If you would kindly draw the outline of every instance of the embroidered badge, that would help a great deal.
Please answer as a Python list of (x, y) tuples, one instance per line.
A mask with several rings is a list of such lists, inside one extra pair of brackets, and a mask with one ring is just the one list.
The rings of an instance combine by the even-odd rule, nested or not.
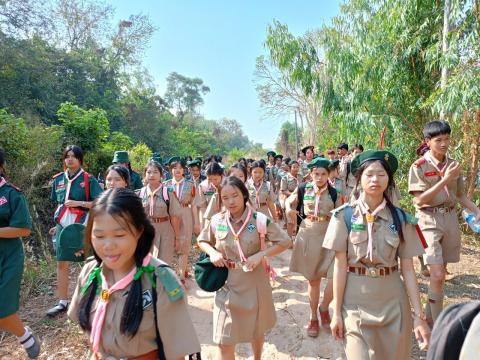
[(255, 231), (256, 230), (256, 226), (254, 224), (250, 223), (247, 227), (247, 230), (251, 233)]
[(7, 203), (9, 201), (4, 197), (6, 196), (2, 196), (0, 199), (0, 206), (1, 206)]
[(435, 176), (441, 176), (441, 174), (439, 172), (435, 171), (430, 171), (428, 172), (424, 172), (424, 175), (428, 177)]
[(360, 224), (352, 223), (351, 228), (352, 230), (361, 231), (365, 231), (366, 229), (366, 225), (364, 224)]
[(305, 195), (304, 197), (304, 201), (310, 201), (315, 200), (315, 196), (309, 196)]
[(216, 228), (217, 231), (227, 231), (229, 230), (227, 225), (223, 224), (218, 224)]
[(85, 186), (85, 182), (82, 182), (78, 185), (80, 185), (80, 187), (84, 188)]
[(150, 289), (146, 289), (148, 290), (143, 291), (142, 296), (142, 306), (144, 310), (153, 304), (153, 299), (152, 294)]
[(65, 180), (61, 180), (58, 182), (58, 186), (61, 186), (65, 184), (64, 181)]
[(391, 233), (396, 235), (398, 232), (396, 228), (395, 223), (394, 225), (393, 223), (389, 225), (389, 228), (390, 232), (393, 232)]
[(352, 215), (351, 218), (351, 223), (353, 223), (358, 222), (356, 221), (360, 218), (356, 215)]

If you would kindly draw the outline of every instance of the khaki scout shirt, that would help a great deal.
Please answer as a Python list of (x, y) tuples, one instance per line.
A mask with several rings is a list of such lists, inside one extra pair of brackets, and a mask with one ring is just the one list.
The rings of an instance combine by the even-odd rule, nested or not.
[[(202, 231), (198, 237), (196, 242), (207, 242), (223, 254), (225, 258), (239, 262), (241, 261), (235, 241), (232, 233), (228, 226), (226, 219), (227, 214), (226, 210), (211, 217), (213, 218), (207, 221)], [(247, 258), (261, 251), (261, 246), (260, 237), (257, 228), (257, 223), (252, 211), (252, 215), (248, 221), (248, 223), (240, 235), (239, 239), (242, 250)], [(291, 245), (291, 240), (288, 234), (279, 227), (280, 226), (269, 219), (267, 229), (266, 242), (277, 244), (287, 248)], [(248, 208), (246, 208), (241, 218), (236, 221), (231, 223), (235, 230), (238, 231), (247, 219), (248, 212)]]
[(212, 197), (217, 191), (217, 190), (207, 179), (203, 181), (202, 181), (198, 187), (197, 186), (196, 196), (194, 202), (194, 203), (196, 207), (206, 209)]
[[(409, 184), (408, 189), (409, 193), (418, 192), (423, 192), (431, 188), (442, 179), (435, 168), (430, 161), (422, 157), (413, 163), (409, 172)], [(447, 195), (446, 191), (442, 189), (435, 195), (429, 204), (422, 204), (422, 207), (416, 205), (417, 209), (427, 207), (443, 206), (450, 207), (455, 206), (458, 201), (458, 197), (462, 197), (464, 185), (461, 174), (458, 178), (449, 182), (447, 186), (449, 194)], [(457, 162), (456, 161), (448, 157), (448, 164)], [(443, 167), (437, 162), (437, 167), (441, 169)]]
[(301, 182), (300, 177), (295, 178), (291, 173), (286, 173), (286, 175), (282, 177), (280, 184), (280, 190), (282, 193), (287, 191), (291, 193), (297, 188), (299, 183)]
[[(181, 208), (177, 198), (171, 190), (171, 189), (168, 190), (169, 204), (168, 208), (167, 205), (163, 198), (163, 188), (154, 195), (155, 200), (154, 203), (154, 213), (153, 217), (180, 216)], [(147, 186), (136, 192), (141, 198), (143, 206), (147, 215), (149, 214), (150, 204), (150, 196), (151, 192), (149, 187)]]
[[(272, 186), (271, 186), (270, 182), (266, 182), (264, 181), (260, 190), (259, 191), (259, 202), (262, 206), (268, 202), (266, 201), (274, 201), (275, 197)], [(256, 190), (255, 188), (253, 179), (249, 179), (246, 183), (246, 186), (248, 190), (250, 195), (250, 202), (256, 206), (257, 202), (256, 197)]]
[[(143, 316), (136, 335), (132, 338), (120, 332), (120, 322), (130, 286), (122, 290), (115, 291), (110, 295), (101, 335), (99, 351), (103, 358), (110, 356), (117, 358), (130, 358), (145, 354), (157, 349), (155, 333), (155, 319), (153, 307), (152, 286), (148, 276), (143, 274), (141, 279), (143, 294)], [(164, 346), (165, 355), (167, 359), (177, 359), (200, 351), (200, 345), (188, 311), (185, 298), (174, 301), (170, 300), (162, 283), (157, 279), (157, 305), (157, 322), (160, 336)], [(96, 261), (94, 260), (85, 264), (79, 276), (74, 294), (68, 312), (69, 318), (78, 323), (78, 312), (82, 296), (81, 289), (85, 284), (91, 271), (96, 265)], [(90, 316), (90, 323), (92, 323), (98, 302), (102, 300), (97, 296), (92, 305)], [(152, 257), (150, 264), (156, 267), (164, 263)], [(108, 278), (104, 268), (104, 275)], [(173, 270), (169, 269), (174, 275)]]
[[(193, 182), (187, 179), (183, 179), (177, 183), (175, 179), (171, 179), (164, 182), (163, 185), (168, 187), (170, 191), (174, 193), (178, 200), (182, 204), (190, 204), (194, 201), (196, 194), (196, 190)], [(177, 190), (182, 193), (181, 194), (177, 193)]]
[(414, 226), (407, 222), (403, 222), (402, 227), (404, 241), (401, 241), (393, 223), (393, 218), (387, 206), (376, 215), (373, 226), (373, 261), (367, 255), (368, 236), (366, 215), (368, 212), (368, 207), (361, 198), (352, 203), (351, 231), (348, 233), (343, 210), (338, 211), (331, 219), (323, 243), (323, 247), (339, 252), (347, 252), (348, 266), (356, 266), (363, 265), (369, 267), (373, 266), (380, 267), (391, 267), (397, 265), (397, 258), (411, 258), (424, 254), (424, 249)]

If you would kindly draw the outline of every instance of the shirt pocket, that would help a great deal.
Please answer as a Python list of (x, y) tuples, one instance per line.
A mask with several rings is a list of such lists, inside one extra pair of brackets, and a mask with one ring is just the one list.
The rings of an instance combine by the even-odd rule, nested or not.
[(58, 204), (59, 203), (63, 203), (65, 200), (65, 195), (66, 191), (65, 187), (60, 187), (62, 188), (56, 188), (55, 191), (56, 196)]
[(396, 256), (400, 241), (398, 234), (394, 234), (389, 232), (390, 233), (386, 233), (382, 238), (384, 239), (381, 242), (381, 249), (380, 249), (382, 256), (383, 259), (388, 263), (395, 261)]
[(353, 251), (357, 259), (360, 259), (366, 257), (367, 253), (368, 237), (367, 231), (352, 231), (349, 238), (353, 249)]

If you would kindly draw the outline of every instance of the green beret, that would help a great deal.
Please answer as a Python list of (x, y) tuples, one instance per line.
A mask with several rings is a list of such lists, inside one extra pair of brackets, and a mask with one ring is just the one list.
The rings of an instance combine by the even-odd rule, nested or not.
[(168, 165), (170, 165), (175, 162), (180, 162), (182, 161), (180, 157), (176, 156), (174, 156), (168, 159)]
[(330, 162), (329, 169), (334, 169), (339, 165), (340, 161), (341, 160), (335, 159), (337, 160), (331, 160)]
[(279, 154), (278, 154), (273, 157), (276, 159), (283, 159), (283, 155)]
[(307, 165), (308, 170), (309, 169), (318, 168), (324, 168), (328, 170), (330, 163), (330, 161), (324, 158), (318, 157), (314, 159)]
[(128, 151), (116, 151), (114, 154), (114, 159), (113, 157), (112, 163), (128, 163), (129, 161)]
[(162, 164), (163, 160), (159, 153), (155, 152), (154, 152), (151, 157), (150, 160), (156, 161), (157, 162), (161, 164)]
[(271, 156), (275, 157), (276, 155), (277, 154), (273, 151), (268, 151), (267, 153), (267, 157)]
[(203, 252), (199, 258), (195, 265), (195, 279), (200, 288), (206, 291), (210, 292), (214, 292), (222, 288), (227, 280), (228, 274), (228, 268), (224, 267), (216, 267), (210, 260), (209, 256)]
[(367, 161), (372, 160), (385, 160), (394, 174), (398, 168), (398, 161), (394, 154), (388, 151), (380, 150), (368, 150), (361, 153), (354, 158), (351, 163), (351, 171), (353, 175), (356, 175), (357, 170), (361, 165)]
[(84, 255), (78, 256), (74, 254), (84, 249), (84, 238), (85, 226), (79, 223), (75, 223), (67, 226), (63, 228), (57, 236), (56, 253), (58, 261), (66, 261), (79, 262), (84, 261)]
[(306, 151), (309, 149), (312, 149), (310, 150), (314, 151), (314, 146), (312, 145), (306, 145), (308, 146), (304, 146), (301, 150), (302, 153), (306, 155)]
[(189, 161), (187, 164), (188, 167), (197, 166), (201, 167), (202, 162), (200, 162), (202, 161), (197, 159), (195, 160)]

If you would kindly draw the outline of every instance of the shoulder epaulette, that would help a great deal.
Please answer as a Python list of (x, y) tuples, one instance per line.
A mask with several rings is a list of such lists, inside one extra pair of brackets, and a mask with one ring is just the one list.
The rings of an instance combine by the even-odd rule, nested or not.
[(413, 225), (417, 225), (418, 221), (418, 219), (410, 213), (404, 212), (405, 216), (406, 223), (407, 222), (408, 222)]
[(7, 185), (8, 185), (15, 189), (15, 190), (19, 192), (23, 192), (23, 190), (11, 183), (7, 182), (6, 186)]
[(344, 209), (348, 206), (350, 206), (350, 204), (348, 203), (346, 203), (342, 205), (341, 206), (336, 208), (331, 211), (332, 215), (335, 217), (337, 216), (340, 211)]
[(425, 164), (427, 160), (423, 157), (422, 157), (418, 159), (414, 162), (414, 164), (417, 168), (418, 167), (424, 164), (424, 162)]
[(65, 173), (62, 172), (60, 172), (52, 176), (52, 180), (53, 179)]
[(183, 298), (184, 293), (181, 285), (171, 269), (166, 265), (161, 265), (156, 268), (156, 272), (158, 279), (163, 286), (167, 294), (168, 298), (171, 302), (176, 301)]
[[(267, 226), (270, 225), (271, 221), (271, 220), (270, 218), (266, 216), (267, 218)], [(254, 212), (253, 215), (253, 217), (256, 221), (257, 217), (257, 212)]]

